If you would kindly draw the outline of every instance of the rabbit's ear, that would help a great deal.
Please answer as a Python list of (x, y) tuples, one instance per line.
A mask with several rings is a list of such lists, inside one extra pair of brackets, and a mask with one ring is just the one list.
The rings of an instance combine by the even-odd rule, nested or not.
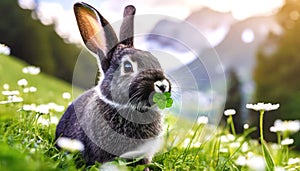
[[(106, 59), (101, 59), (102, 58), (107, 55), (108, 51), (112, 49), (116, 44), (117, 46), (118, 41), (117, 37), (113, 29), (107, 20), (94, 8), (86, 3), (80, 2), (81, 3), (76, 3), (74, 6), (74, 10), (78, 26), (83, 40), (89, 50), (90, 50), (99, 56), (101, 61), (102, 63), (103, 61), (101, 60), (108, 60)], [(102, 54), (99, 54), (99, 50), (100, 50)]]
[(125, 45), (133, 47), (133, 42), (134, 36), (133, 38), (134, 30), (134, 18), (135, 12), (136, 10), (134, 6), (130, 5), (129, 5), (125, 7), (123, 17), (124, 17), (123, 20), (120, 30), (120, 41)]

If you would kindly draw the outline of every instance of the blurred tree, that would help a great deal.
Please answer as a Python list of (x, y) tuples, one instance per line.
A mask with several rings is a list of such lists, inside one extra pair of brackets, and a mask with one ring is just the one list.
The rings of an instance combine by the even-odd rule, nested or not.
[[(286, 0), (285, 4), (277, 14), (277, 20), (282, 29), (281, 34), (276, 34), (270, 33), (268, 40), (262, 45), (258, 52), (257, 59), (257, 64), (254, 73), (254, 79), (256, 84), (255, 101), (259, 101), (276, 103), (280, 103), (281, 106), (279, 110), (269, 113), (265, 115), (265, 131), (269, 131), (269, 128), (276, 119), (300, 119), (300, 78), (299, 80), (300, 67), (300, 0)], [(251, 115), (253, 123), (257, 123), (257, 116)], [(299, 149), (300, 147), (300, 135), (298, 133), (297, 141)]]
[(48, 26), (44, 26), (40, 21), (32, 19), (32, 11), (28, 10), (24, 10), (19, 7), (17, 0), (0, 0), (0, 14), (1, 18), (0, 27), (0, 42), (8, 45), (11, 49), (11, 54), (33, 65), (39, 66), (45, 72), (52, 75), (57, 76), (71, 82), (72, 80), (73, 69), (77, 58), (81, 50), (75, 46), (77, 45), (69, 44), (65, 43), (63, 39), (57, 35), (55, 31), (53, 25)]
[[(227, 96), (225, 105), (225, 109), (235, 109), (237, 114), (233, 115), (233, 119), (236, 131), (236, 133), (242, 133), (243, 129), (243, 124), (242, 113), (241, 109), (242, 101), (241, 84), (239, 78), (234, 69), (230, 69), (227, 73), (228, 76), (227, 77), (228, 82), (227, 87)], [(227, 117), (223, 115), (222, 118), (222, 120), (223, 122), (227, 120)]]

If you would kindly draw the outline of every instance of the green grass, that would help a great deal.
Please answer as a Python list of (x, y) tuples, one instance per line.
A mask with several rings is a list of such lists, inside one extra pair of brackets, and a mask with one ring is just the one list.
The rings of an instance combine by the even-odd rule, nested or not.
[[(166, 115), (165, 124), (165, 133), (164, 135), (165, 143), (161, 151), (154, 156), (152, 163), (146, 166), (139, 166), (133, 167), (121, 159), (117, 159), (109, 163), (103, 165), (99, 164), (86, 168), (78, 152), (72, 153), (58, 150), (54, 145), (54, 135), (56, 124), (43, 124), (39, 123), (38, 118), (43, 118), (47, 120), (54, 116), (61, 116), (63, 112), (59, 112), (52, 110), (46, 114), (38, 113), (34, 111), (30, 111), (20, 110), (24, 104), (45, 104), (53, 102), (66, 107), (69, 101), (62, 98), (62, 92), (69, 92), (73, 89), (69, 84), (43, 74), (35, 75), (29, 75), (22, 73), (22, 68), (28, 64), (9, 56), (0, 55), (0, 69), (1, 75), (0, 82), (0, 86), (6, 83), (10, 85), (10, 90), (17, 90), (22, 91), (23, 88), (17, 85), (18, 80), (24, 78), (28, 80), (29, 85), (37, 87), (37, 92), (29, 94), (19, 94), (25, 101), (18, 103), (0, 104), (0, 170), (4, 171), (25, 170), (23, 171), (44, 170), (97, 170), (101, 167), (107, 169), (116, 167), (122, 170), (142, 170), (147, 166), (152, 170), (205, 170), (209, 171), (214, 170), (233, 170), (239, 171), (252, 170), (261, 165), (266, 168), (264, 156), (269, 160), (273, 159), (275, 167), (279, 167), (289, 170), (300, 170), (300, 163), (292, 164), (287, 162), (291, 158), (295, 158), (299, 155), (290, 150), (290, 146), (282, 146), (276, 143), (267, 143), (262, 147), (258, 140), (249, 139), (249, 133), (258, 128), (250, 128), (245, 130), (242, 134), (234, 136), (230, 132), (230, 127), (219, 129), (214, 129), (211, 125), (194, 123), (188, 120), (181, 118), (177, 118), (171, 115)], [(6, 100), (6, 96), (0, 95), (0, 101)], [(205, 139), (208, 135), (211, 138)]]
[[(17, 85), (17, 81), (24, 78), (28, 81), (28, 86), (32, 86), (36, 87), (38, 91), (29, 95), (24, 93), (22, 96), (26, 101), (26, 103), (30, 103), (43, 104), (52, 102), (66, 106), (68, 102), (62, 98), (62, 92), (70, 92), (72, 95), (72, 88), (69, 84), (54, 77), (49, 76), (45, 74), (41, 73), (38, 75), (23, 74), (22, 69), (29, 65), (24, 62), (13, 57), (2, 55), (0, 53), (0, 71), (1, 75), (0, 80), (0, 89), (2, 92), (4, 84), (9, 84), (11, 90), (19, 90), (22, 94), (22, 88)], [(4, 115), (7, 117), (14, 117), (16, 114), (14, 107), (10, 108), (9, 107), (5, 108), (1, 107), (0, 112), (2, 119)], [(81, 90), (74, 88), (74, 94), (78, 94)], [(5, 100), (4, 96), (0, 96), (0, 101)], [(20, 104), (14, 104), (17, 105), (20, 107)]]

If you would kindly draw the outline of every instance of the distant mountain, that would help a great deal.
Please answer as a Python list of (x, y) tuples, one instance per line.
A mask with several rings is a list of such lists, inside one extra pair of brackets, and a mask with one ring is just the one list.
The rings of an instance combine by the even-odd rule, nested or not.
[[(165, 19), (158, 22), (151, 32), (151, 36), (148, 37), (148, 41), (153, 41), (164, 47), (171, 47), (177, 50), (181, 51), (185, 51), (187, 49), (181, 44), (188, 42), (189, 46), (188, 48), (197, 49), (204, 49), (210, 46), (215, 46), (220, 43), (229, 30), (231, 24), (235, 22), (232, 16), (228, 13), (222, 13), (213, 11), (208, 8), (204, 8), (199, 11), (193, 13), (184, 20), (183, 21), (175, 20), (171, 20)], [(199, 40), (199, 36), (203, 36)]]
[[(193, 13), (180, 23), (167, 20), (160, 21), (154, 28), (151, 33), (152, 35), (148, 37), (148, 40), (163, 47), (173, 48), (179, 52), (192, 49), (196, 50), (201, 58), (209, 58), (206, 54), (211, 52), (211, 45), (217, 51), (220, 60), (224, 68), (234, 68), (246, 83), (247, 82), (251, 81), (251, 76), (252, 70), (255, 64), (255, 58), (257, 49), (266, 38), (270, 31), (274, 32), (279, 29), (279, 27), (275, 20), (274, 16), (255, 17), (240, 21), (234, 20), (230, 13), (224, 13), (216, 12), (207, 8), (204, 8)], [(191, 71), (197, 75), (203, 71), (203, 69), (195, 69), (195, 66), (200, 66), (198, 61), (193, 61), (187, 66), (194, 69)], [(208, 37), (211, 41), (207, 42), (204, 37), (201, 40), (201, 36), (196, 36), (198, 30), (198, 33), (203, 33), (205, 37)], [(220, 72), (219, 70), (220, 66), (213, 66), (213, 62), (211, 65), (203, 67), (215, 67), (215, 73)], [(213, 42), (214, 40), (215, 44), (211, 44), (208, 42)], [(179, 68), (179, 72), (183, 68)], [(166, 36), (159, 36), (161, 35), (168, 35)], [(192, 28), (189, 24), (193, 26)]]

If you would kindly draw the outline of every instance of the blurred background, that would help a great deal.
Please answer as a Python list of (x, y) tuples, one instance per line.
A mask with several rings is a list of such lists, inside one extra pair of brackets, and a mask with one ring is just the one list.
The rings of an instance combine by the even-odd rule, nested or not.
[[(300, 119), (300, 67), (300, 0), (253, 0), (249, 1), (231, 0), (168, 0), (162, 1), (154, 0), (146, 1), (130, 0), (126, 1), (110, 0), (104, 0), (100, 2), (96, 0), (85, 0), (99, 10), (111, 23), (122, 19), (122, 12), (124, 7), (129, 4), (135, 5), (137, 9), (136, 15), (149, 14), (159, 14), (163, 17), (149, 28), (149, 33), (158, 34), (167, 34), (178, 40), (190, 37), (190, 32), (177, 29), (183, 23), (171, 21), (163, 16), (171, 16), (192, 25), (201, 32), (210, 44), (218, 53), (222, 66), (213, 66), (216, 73), (225, 71), (227, 82), (227, 96), (224, 109), (232, 108), (236, 110), (238, 114), (234, 116), (237, 132), (242, 132), (244, 124), (257, 125), (258, 115), (245, 109), (246, 103), (267, 102), (280, 103), (280, 109), (265, 115), (265, 131), (268, 132), (266, 138), (270, 140), (275, 140), (275, 134), (270, 134), (269, 129), (276, 119), (289, 120)], [(72, 8), (75, 1), (45, 0), (0, 0), (0, 42), (11, 48), (11, 55), (23, 60), (32, 65), (41, 67), (42, 71), (71, 83), (75, 64), (82, 47), (81, 38), (77, 27)], [(152, 36), (142, 40), (150, 46), (158, 46), (164, 48), (173, 49), (173, 53), (185, 53), (183, 49), (174, 42), (158, 37)], [(198, 64), (194, 60), (189, 60), (186, 65), (190, 68), (196, 68), (192, 70), (193, 74), (200, 77), (195, 77), (196, 81), (201, 81), (205, 76), (201, 75), (201, 68), (197, 68)], [(300, 136), (298, 132), (294, 136), (296, 145), (300, 149)], [(205, 52), (205, 47), (195, 41), (194, 47), (198, 47), (199, 51)], [(81, 68), (83, 74), (89, 74), (87, 68)], [(79, 83), (79, 87), (86, 88), (87, 84)], [(4, 83), (0, 76), (0, 83)], [(177, 70), (181, 70), (180, 65)]]

